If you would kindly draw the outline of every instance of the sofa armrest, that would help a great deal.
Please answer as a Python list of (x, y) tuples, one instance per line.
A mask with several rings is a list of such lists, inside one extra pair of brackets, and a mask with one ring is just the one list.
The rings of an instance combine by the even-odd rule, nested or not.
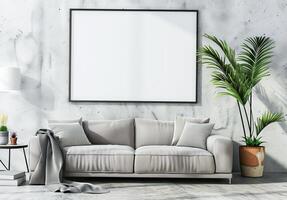
[(41, 149), (38, 137), (36, 136), (34, 136), (30, 139), (29, 144), (29, 162), (30, 170), (33, 171), (34, 171), (38, 161), (39, 161), (40, 156), (41, 152)]
[(217, 135), (212, 135), (207, 138), (207, 150), (213, 154), (215, 162), (216, 169), (215, 172), (218, 173), (230, 173), (232, 172), (233, 154), (233, 144), (231, 139), (223, 136)]

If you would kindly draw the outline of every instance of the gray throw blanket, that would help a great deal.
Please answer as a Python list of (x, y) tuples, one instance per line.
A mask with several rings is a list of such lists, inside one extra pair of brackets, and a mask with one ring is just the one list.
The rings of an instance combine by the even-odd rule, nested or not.
[(62, 171), (64, 160), (63, 154), (58, 139), (51, 130), (45, 129), (40, 129), (36, 134), (38, 137), (41, 149), (41, 155), (39, 159), (36, 167), (33, 173), (30, 178), (29, 185), (47, 185), (49, 189), (56, 192), (60, 192), (67, 193), (67, 192), (74, 193), (91, 193), (95, 194), (106, 193), (110, 191), (104, 189), (100, 186), (96, 186), (92, 184), (88, 183), (65, 181), (63, 183), (62, 176)]

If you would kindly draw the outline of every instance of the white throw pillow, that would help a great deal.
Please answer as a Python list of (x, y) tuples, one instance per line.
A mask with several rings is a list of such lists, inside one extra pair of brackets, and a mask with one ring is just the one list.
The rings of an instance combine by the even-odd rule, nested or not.
[(187, 117), (183, 117), (177, 116), (175, 122), (174, 132), (172, 141), (172, 145), (176, 145), (178, 141), (181, 136), (182, 132), (186, 122), (199, 123), (209, 123), (210, 118), (197, 118)]
[(50, 123), (49, 126), (56, 136), (58, 136), (60, 141), (60, 145), (63, 147), (70, 146), (83, 145), (87, 145), (91, 144), (86, 135), (84, 131), (82, 126), (78, 123)]
[(211, 133), (214, 126), (214, 124), (207, 123), (203, 124), (194, 123), (186, 122), (181, 136), (177, 144), (177, 146), (187, 146), (199, 148), (206, 149), (206, 142), (207, 138)]

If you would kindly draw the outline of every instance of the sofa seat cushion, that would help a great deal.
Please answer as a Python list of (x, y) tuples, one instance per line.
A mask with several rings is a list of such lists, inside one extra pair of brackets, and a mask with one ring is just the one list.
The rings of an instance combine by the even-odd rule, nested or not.
[(139, 148), (135, 152), (135, 173), (159, 173), (157, 174), (166, 173), (215, 173), (215, 166), (213, 156), (211, 153), (203, 149), (196, 148), (190, 147), (166, 146), (144, 146)]
[(65, 172), (100, 172), (107, 173), (105, 172), (112, 173), (133, 173), (134, 155), (134, 149), (129, 146), (123, 145), (87, 145), (83, 146), (73, 146), (64, 148), (65, 162)]

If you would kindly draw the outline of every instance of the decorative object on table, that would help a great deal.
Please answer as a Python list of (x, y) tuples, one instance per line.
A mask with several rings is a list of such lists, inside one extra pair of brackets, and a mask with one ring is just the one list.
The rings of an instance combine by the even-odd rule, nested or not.
[(202, 63), (212, 69), (212, 83), (221, 90), (218, 95), (223, 95), (232, 96), (237, 102), (244, 136), (243, 137), (245, 145), (240, 147), (240, 155), (241, 175), (251, 177), (259, 177), (263, 176), (265, 148), (261, 146), (263, 142), (261, 134), (263, 129), (271, 123), (282, 121), (285, 116), (281, 113), (275, 113), (267, 111), (255, 120), (253, 116), (253, 109), (252, 90), (262, 79), (270, 75), (269, 68), (269, 64), (271, 63), (272, 53), (274, 46), (274, 42), (269, 37), (259, 36), (247, 38), (242, 45), (242, 49), (239, 55), (236, 55), (235, 50), (230, 47), (227, 42), (216, 38), (217, 37), (205, 34), (205, 37), (217, 45), (222, 52), (220, 55), (219, 51), (208, 45), (201, 47), (199, 51)]
[(10, 136), (10, 144), (13, 145), (17, 145), (17, 136), (16, 132), (12, 132)]
[(7, 119), (8, 119), (7, 115), (3, 114), (1, 114), (0, 117), (0, 145), (3, 145), (8, 144), (8, 136), (9, 134), (7, 126)]
[(28, 146), (27, 144), (18, 144), (16, 145), (0, 145), (0, 149), (8, 149), (8, 166), (5, 165), (1, 159), (0, 162), (3, 166), (4, 166), (6, 170), (10, 170), (11, 152), (11, 149), (22, 149), (23, 151), (24, 158), (27, 170), (28, 173), (29, 171), (29, 169), (26, 155), (25, 150)]
[(0, 186), (18, 186), (22, 184), (26, 179), (25, 172), (13, 171), (0, 171)]

